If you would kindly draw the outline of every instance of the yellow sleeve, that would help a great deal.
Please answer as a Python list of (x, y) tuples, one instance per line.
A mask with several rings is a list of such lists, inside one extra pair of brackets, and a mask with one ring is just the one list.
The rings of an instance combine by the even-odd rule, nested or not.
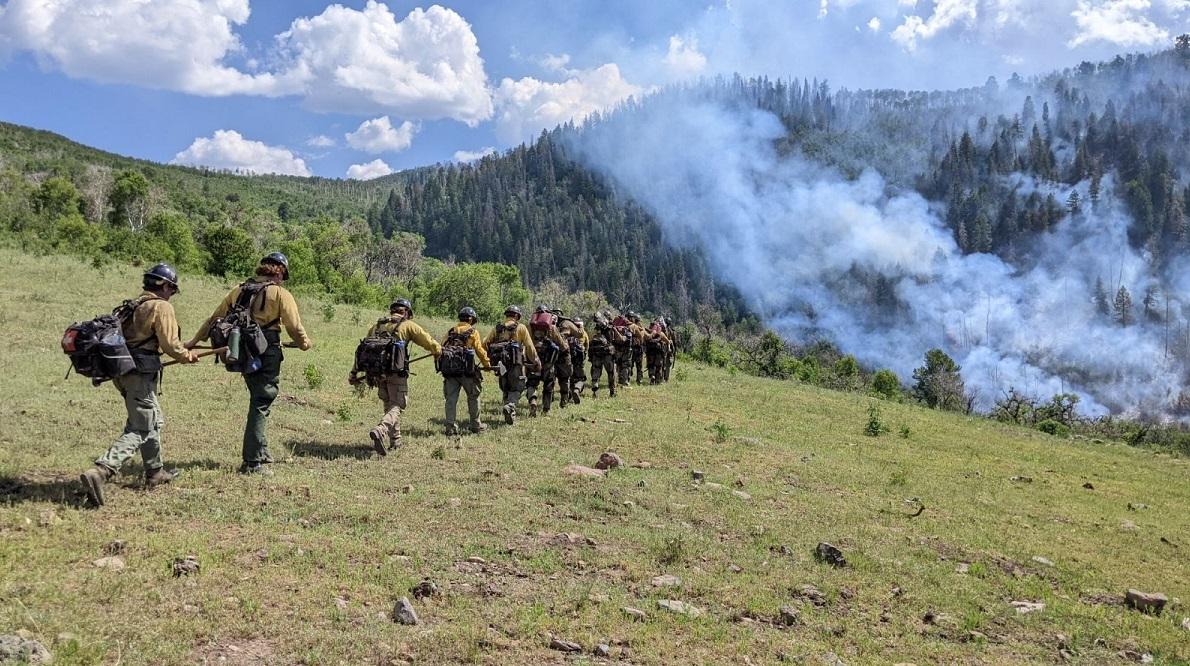
[(179, 329), (174, 309), (167, 301), (161, 300), (154, 309), (153, 328), (160, 350), (179, 361), (187, 358), (189, 353), (183, 346), (179, 337)]
[(214, 324), (215, 320), (223, 316), (229, 311), (239, 292), (238, 286), (229, 291), (228, 293), (214, 312), (196, 331), (192, 339), (195, 343), (207, 340), (209, 336), (210, 327)]
[(518, 324), (516, 335), (516, 339), (522, 345), (526, 358), (533, 363), (538, 363), (538, 356), (537, 351), (527, 327), (522, 324)]
[(588, 334), (585, 329), (581, 329), (582, 336), (581, 339), (581, 343), (584, 349), (585, 350), (589, 348), (590, 338)]
[(490, 359), (482, 343), (480, 334), (477, 329), (472, 328), (471, 335), (469, 339), (469, 345), (474, 351), (481, 367), (486, 368), (491, 367)]
[(553, 341), (559, 345), (561, 349), (565, 350), (569, 348), (569, 344), (561, 334), (556, 327), (550, 330), (550, 336), (553, 340)]
[(312, 343), (302, 325), (296, 301), (290, 292), (283, 288), (279, 288), (278, 302), (282, 324), (291, 339), (298, 343), (298, 348), (304, 351), (312, 348)]
[(417, 344), (437, 357), (441, 354), (441, 345), (430, 336), (428, 332), (417, 324), (411, 321), (405, 321), (400, 327), (403, 339), (411, 341)]

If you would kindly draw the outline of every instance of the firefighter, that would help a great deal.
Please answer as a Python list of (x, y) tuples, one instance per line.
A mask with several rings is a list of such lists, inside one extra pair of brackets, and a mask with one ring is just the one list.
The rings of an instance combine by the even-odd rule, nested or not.
[(495, 364), (500, 378), (499, 382), (503, 395), (502, 411), (506, 424), (513, 425), (517, 415), (516, 406), (526, 385), (525, 365), (526, 361), (540, 371), (541, 363), (528, 328), (520, 322), (522, 315), (521, 307), (514, 305), (509, 305), (504, 312), (505, 321), (494, 328), (484, 341), (483, 345), (491, 363)]
[[(384, 414), (381, 420), (369, 433), (373, 448), (381, 457), (386, 455), (385, 442), (391, 451), (401, 445), (401, 412), (408, 408), (408, 356), (406, 351), (405, 360), (406, 367), (388, 373), (385, 368), (378, 371), (358, 367), (359, 354), (348, 378), (349, 385), (358, 385), (363, 379), (359, 373), (366, 373), (369, 385), (376, 386), (378, 397), (383, 404)], [(381, 337), (406, 343), (413, 342), (432, 354), (437, 359), (441, 352), (441, 346), (420, 326), (412, 321), (414, 314), (413, 306), (409, 300), (401, 298), (390, 303), (389, 316), (379, 319), (368, 331), (367, 338)]]
[(124, 432), (103, 455), (94, 461), (94, 466), (81, 474), (80, 479), (92, 504), (98, 507), (105, 504), (104, 486), (130, 458), (140, 451), (143, 463), (146, 489), (169, 483), (179, 472), (165, 470), (161, 457), (161, 440), (164, 417), (158, 400), (157, 389), (162, 366), (158, 354), (163, 353), (182, 363), (195, 363), (198, 356), (182, 345), (174, 309), (168, 300), (179, 291), (176, 270), (163, 262), (143, 273), (143, 293), (131, 303), (132, 311), (122, 324), (122, 330), (136, 369), (111, 381), (123, 399), (127, 416)]

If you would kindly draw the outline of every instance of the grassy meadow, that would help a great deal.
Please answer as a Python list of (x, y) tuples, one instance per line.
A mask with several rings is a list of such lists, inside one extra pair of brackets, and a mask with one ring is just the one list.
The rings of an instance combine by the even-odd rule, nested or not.
[[(114, 480), (103, 510), (86, 509), (77, 476), (119, 434), (124, 417), (115, 389), (71, 375), (57, 342), (66, 324), (93, 316), (138, 293), (140, 270), (0, 252), (0, 635), (21, 631), (53, 650), (56, 664), (281, 664), (802, 663), (891, 664), (1124, 663), (1150, 654), (1156, 664), (1190, 664), (1190, 461), (1112, 443), (1066, 440), (994, 422), (680, 363), (669, 385), (638, 387), (507, 428), (499, 418), (495, 381), (485, 382), (483, 402), (488, 434), (444, 437), (440, 379), (425, 361), (414, 368), (403, 450), (380, 459), (368, 447), (367, 431), (381, 415), (375, 394), (356, 395), (344, 381), (355, 345), (377, 313), (298, 297), (315, 349), (288, 351), (270, 429), (276, 476), (263, 478), (236, 475), (247, 394), (239, 377), (209, 363), (167, 370), (163, 384), (165, 461), (185, 473), (174, 485), (142, 491), (139, 459)], [(184, 275), (176, 305), (185, 337), (209, 313), (231, 284)], [(1161, 616), (1144, 615), (1120, 604), (1127, 588), (1167, 594), (1172, 600)], [(568, 463), (591, 465), (609, 449), (628, 463), (603, 479), (564, 475)], [(393, 603), (409, 595), (422, 621), (414, 627), (392, 622)], [(849, 564), (839, 569), (815, 560), (814, 549), (823, 540), (841, 548)], [(658, 607), (661, 599), (683, 600), (704, 612), (695, 618)], [(199, 572), (175, 577), (171, 564), (188, 554), (198, 557)], [(94, 566), (119, 539), (123, 570)], [(865, 436), (873, 403), (887, 433)], [(409, 589), (428, 578), (438, 593), (416, 600)], [(582, 646), (575, 655), (550, 647), (552, 636)], [(451, 322), (418, 319), (439, 339)], [(663, 573), (681, 579), (675, 587), (653, 585)], [(1045, 604), (1041, 610), (1019, 613), (1017, 601)]]

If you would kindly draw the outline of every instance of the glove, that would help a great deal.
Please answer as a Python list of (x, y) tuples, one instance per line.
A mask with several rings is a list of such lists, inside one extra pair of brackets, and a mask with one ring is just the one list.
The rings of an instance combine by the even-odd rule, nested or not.
[(355, 371), (351, 371), (353, 372), (349, 372), (347, 381), (349, 385), (354, 386), (360, 384), (362, 380)]

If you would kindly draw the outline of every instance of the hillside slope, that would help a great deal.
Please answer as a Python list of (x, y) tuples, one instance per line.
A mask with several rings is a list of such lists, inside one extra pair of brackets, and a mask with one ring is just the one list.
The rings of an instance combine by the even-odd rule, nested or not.
[[(634, 663), (819, 662), (832, 653), (847, 663), (1048, 663), (1068, 649), (1070, 663), (1109, 664), (1131, 651), (1170, 665), (1190, 660), (1184, 601), (1155, 619), (1121, 607), (1117, 600), (1130, 587), (1190, 600), (1190, 488), (1187, 461), (1111, 444), (1067, 441), (986, 421), (880, 401), (879, 417), (893, 432), (867, 437), (869, 398), (680, 364), (676, 381), (660, 387), (642, 387), (507, 428), (495, 416), (493, 385), (484, 386), (488, 435), (451, 440), (441, 435), (441, 382), (423, 365), (413, 379), (404, 450), (376, 460), (364, 437), (380, 408), (373, 397), (354, 398), (342, 380), (363, 328), (344, 305), (326, 322), (318, 302), (300, 301), (316, 349), (289, 353), (271, 428), (278, 473), (268, 480), (235, 475), (245, 394), (238, 378), (208, 364), (169, 371), (164, 381), (165, 458), (186, 472), (177, 483), (148, 494), (139, 489), (138, 466), (126, 468), (101, 512), (80, 508), (76, 476), (117, 434), (124, 419), (113, 389), (62, 376), (66, 363), (56, 344), (63, 327), (135, 293), (137, 271), (0, 251), (0, 424), (0, 634), (23, 629), (55, 650), (57, 664), (338, 663), (566, 663), (566, 654), (549, 648), (550, 635), (580, 644), (589, 656), (597, 643), (610, 643), (612, 658)], [(210, 279), (185, 279), (176, 302), (184, 332), (192, 331), (228, 286)], [(414, 601), (422, 624), (402, 627), (388, 619), (394, 601), (424, 578), (437, 583), (439, 595)], [(591, 464), (609, 448), (634, 465), (597, 480), (564, 476), (567, 463)], [(839, 570), (815, 561), (812, 552), (820, 540), (842, 547), (850, 565)], [(113, 540), (124, 541), (122, 572), (92, 566)], [(660, 599), (679, 599), (706, 611), (695, 619), (659, 609)], [(202, 565), (196, 575), (172, 577), (173, 559), (193, 554)], [(326, 377), (325, 385), (311, 390), (302, 375), (309, 364)], [(1045, 603), (1041, 611), (1018, 615), (1013, 600)], [(651, 583), (661, 573), (681, 577), (676, 589)], [(642, 608), (646, 619), (633, 622), (620, 608)], [(801, 589), (804, 584), (822, 591), (818, 606)], [(437, 336), (449, 323), (422, 321)], [(704, 470), (707, 483), (692, 482), (693, 469)], [(791, 627), (775, 620), (786, 605)], [(926, 507), (912, 518), (914, 496)]]

